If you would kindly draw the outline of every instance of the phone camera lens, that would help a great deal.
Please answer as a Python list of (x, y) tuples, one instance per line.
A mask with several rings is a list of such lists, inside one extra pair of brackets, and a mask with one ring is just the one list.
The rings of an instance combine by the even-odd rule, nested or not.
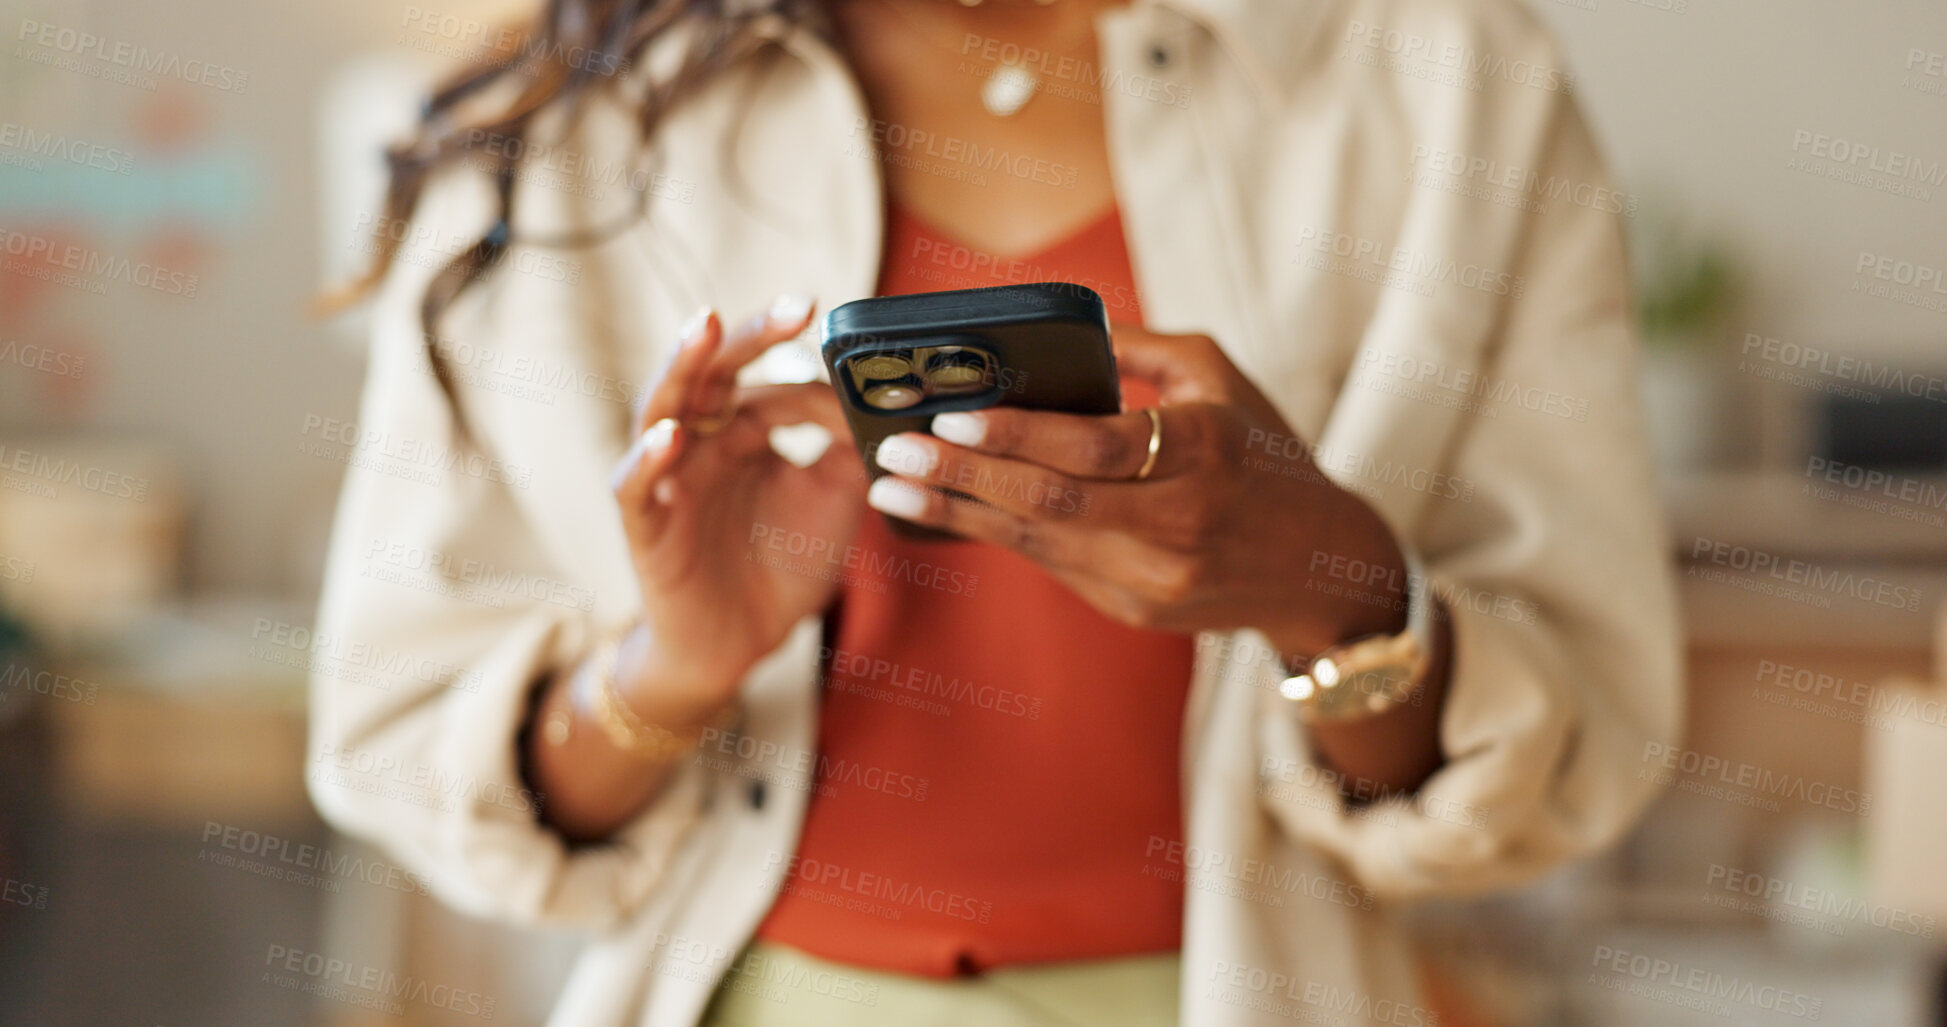
[(990, 375), (990, 368), (985, 354), (980, 351), (963, 347), (938, 347), (929, 354), (925, 362), (925, 380), (935, 392), (963, 392), (978, 389), (986, 383)]
[(924, 396), (924, 384), (918, 376), (909, 374), (894, 378), (871, 381), (862, 390), (864, 401), (875, 408), (886, 410), (906, 409), (919, 403)]
[(852, 368), (861, 378), (869, 380), (888, 380), (910, 375), (914, 369), (909, 354), (895, 351), (870, 354), (858, 357), (851, 361)]

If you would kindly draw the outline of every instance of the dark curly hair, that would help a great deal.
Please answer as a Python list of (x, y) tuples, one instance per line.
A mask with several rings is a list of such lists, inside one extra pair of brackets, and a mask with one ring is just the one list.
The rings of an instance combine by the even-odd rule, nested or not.
[[(468, 437), (451, 371), (437, 349), (437, 325), (444, 310), (471, 284), (495, 266), (510, 245), (521, 146), (506, 146), (508, 139), (526, 142), (542, 113), (558, 110), (572, 121), (593, 94), (619, 86), (658, 39), (678, 29), (689, 30), (686, 45), (672, 72), (648, 79), (635, 124), (641, 140), (647, 141), (665, 114), (711, 76), (755, 50), (763, 42), (752, 29), (759, 18), (775, 13), (796, 21), (810, 17), (817, 0), (548, 0), (545, 10), (525, 28), (492, 34), (498, 44), (480, 54), (481, 68), (459, 74), (439, 86), (425, 102), (413, 136), (385, 151), (391, 177), (373, 239), (374, 259), (360, 279), (320, 302), (324, 310), (340, 309), (370, 293), (395, 260), (404, 234), (392, 229), (410, 219), (432, 174), (460, 163), (484, 170), (493, 177), (499, 199), (498, 223), (442, 267), (421, 299), (420, 318), (433, 373), (453, 412), (457, 434)], [(591, 243), (627, 224), (579, 238)], [(645, 210), (646, 194), (638, 194), (637, 217)]]

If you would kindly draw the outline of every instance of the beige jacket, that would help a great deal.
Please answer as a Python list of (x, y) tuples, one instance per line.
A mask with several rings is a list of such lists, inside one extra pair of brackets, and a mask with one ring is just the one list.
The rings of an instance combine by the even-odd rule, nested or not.
[[(1100, 69), (1053, 69), (1051, 85), (1099, 82), (1122, 214), (1149, 327), (1210, 334), (1276, 403), (1331, 476), (1365, 496), (1417, 552), (1454, 618), (1456, 662), (1442, 729), (1449, 761), (1414, 801), (1349, 811), (1316, 763), (1251, 634), (1201, 637), (1182, 750), (1188, 847), (1140, 855), (1187, 882), (1182, 1019), (1191, 1024), (1429, 1024), (1392, 911), (1407, 900), (1508, 886), (1615, 841), (1651, 796), (1642, 756), (1679, 732), (1678, 629), (1639, 408), (1621, 236), (1634, 201), (1610, 188), (1553, 43), (1512, 0), (1141, 0), (1102, 19)], [(679, 322), (703, 301), (735, 315), (797, 290), (830, 305), (871, 294), (881, 256), (880, 159), (927, 160), (947, 173), (1043, 174), (1031, 161), (987, 157), (869, 123), (842, 61), (811, 33), (776, 26), (779, 44), (722, 77), (666, 124), (652, 174), (628, 150), (626, 98), (528, 160), (515, 238), (609, 223), (635, 189), (648, 195), (649, 219), (587, 249), (524, 245), (454, 309), (443, 341), (485, 453), (456, 450), (415, 326), (418, 298), (435, 265), (487, 226), (489, 192), (476, 174), (449, 175), (425, 206), (379, 302), (368, 389), (358, 424), (306, 428), (351, 463), (330, 560), (314, 693), (311, 793), (334, 825), (385, 845), (460, 909), (524, 923), (575, 926), (591, 938), (552, 1022), (562, 1027), (689, 1026), (779, 887), (811, 787), (799, 769), (816, 736), (819, 624), (808, 620), (747, 681), (741, 734), (719, 738), (610, 846), (571, 850), (538, 823), (516, 767), (516, 737), (531, 684), (636, 612), (636, 593), (607, 478), (625, 445), (629, 399), (663, 362)], [(807, 376), (816, 366), (809, 339), (763, 365), (775, 377)], [(1360, 567), (1326, 568), (1356, 591)], [(1288, 454), (1299, 441), (1253, 441)]]

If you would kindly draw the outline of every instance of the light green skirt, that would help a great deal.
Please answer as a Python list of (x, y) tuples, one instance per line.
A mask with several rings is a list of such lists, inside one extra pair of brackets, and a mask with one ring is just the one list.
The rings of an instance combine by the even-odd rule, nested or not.
[(1176, 1027), (1180, 960), (1175, 953), (997, 969), (977, 977), (942, 979), (906, 975), (822, 960), (787, 946), (760, 941), (752, 944), (732, 965), (703, 1020), (704, 1027), (1026, 1027)]

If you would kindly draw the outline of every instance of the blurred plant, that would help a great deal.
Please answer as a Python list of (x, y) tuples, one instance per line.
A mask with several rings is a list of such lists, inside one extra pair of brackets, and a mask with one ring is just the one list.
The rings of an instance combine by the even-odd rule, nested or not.
[[(10, 614), (4, 605), (0, 605), (0, 667), (10, 671), (21, 664), (33, 651), (34, 641), (28, 632), (27, 625)], [(0, 727), (17, 719), (30, 704), (26, 702), (15, 702), (16, 696), (0, 694)], [(13, 687), (11, 683), (0, 685), (0, 689)], [(10, 683), (13, 677), (8, 674)]]
[(1635, 271), (1636, 312), (1641, 331), (1647, 343), (1660, 348), (1679, 349), (1708, 345), (1727, 320), (1737, 298), (1739, 279), (1735, 260), (1716, 243), (1695, 241), (1679, 228), (1674, 216), (1646, 218), (1650, 222), (1637, 236)]

